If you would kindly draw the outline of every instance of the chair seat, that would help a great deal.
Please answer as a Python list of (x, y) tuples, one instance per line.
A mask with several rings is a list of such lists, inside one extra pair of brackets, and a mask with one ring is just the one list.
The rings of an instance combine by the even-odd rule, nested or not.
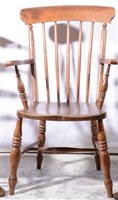
[(19, 117), (24, 118), (34, 119), (41, 120), (50, 120), (57, 121), (55, 120), (62, 121), (68, 121), (72, 120), (76, 121), (89, 120), (95, 120), (102, 119), (106, 117), (106, 112), (105, 112), (102, 110), (97, 108), (96, 104), (89, 104), (83, 103), (79, 104), (75, 103), (70, 103), (68, 106), (67, 103), (60, 103), (60, 105), (59, 105), (56, 103), (44, 103), (44, 102), (42, 103), (34, 104), (30, 105), (28, 109), (18, 110), (17, 113)]

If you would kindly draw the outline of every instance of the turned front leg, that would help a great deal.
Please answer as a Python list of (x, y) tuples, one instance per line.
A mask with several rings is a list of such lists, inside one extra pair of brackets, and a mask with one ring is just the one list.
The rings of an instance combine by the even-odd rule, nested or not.
[(92, 142), (95, 149), (95, 159), (97, 170), (100, 170), (101, 168), (100, 164), (100, 160), (98, 151), (96, 143), (98, 143), (98, 125), (96, 120), (92, 120), (91, 122), (91, 126), (92, 138)]
[(16, 127), (14, 133), (12, 148), (10, 155), (10, 170), (9, 185), (9, 195), (13, 195), (14, 193), (15, 188), (17, 180), (17, 170), (20, 159), (20, 148), (21, 144), (22, 130), (21, 132), (22, 126), (22, 119), (20, 118), (17, 119)]
[(102, 120), (100, 120), (98, 121), (99, 127), (99, 131), (98, 136), (99, 146), (100, 158), (101, 166), (103, 171), (104, 177), (104, 181), (108, 196), (109, 197), (113, 197), (112, 186), (112, 182), (110, 174), (110, 159), (107, 149), (107, 143), (104, 129)]
[(41, 150), (41, 147), (43, 147), (45, 142), (45, 136), (46, 126), (46, 122), (41, 120), (40, 123), (39, 127), (38, 140), (38, 148), (37, 163), (37, 169), (41, 169), (41, 165), (43, 160), (43, 154)]

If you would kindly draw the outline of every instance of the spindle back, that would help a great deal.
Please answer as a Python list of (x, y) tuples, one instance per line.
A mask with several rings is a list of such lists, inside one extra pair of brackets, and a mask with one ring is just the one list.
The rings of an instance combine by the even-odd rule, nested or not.
[[(71, 84), (72, 58), (73, 60), (72, 52), (74, 36), (72, 41), (71, 36), (73, 33), (71, 22), (76, 22), (77, 26), (76, 31), (76, 41), (77, 47), (74, 53), (77, 56), (73, 62), (76, 66), (75, 73), (75, 86), (74, 90), (75, 94), (75, 102), (79, 103), (81, 100), (81, 96), (80, 92), (84, 94), (83, 89), (85, 88), (85, 98), (84, 101), (89, 104), (91, 97), (90, 99), (91, 87), (93, 91), (94, 85), (95, 84), (91, 84), (91, 73), (93, 68), (91, 67), (92, 61), (92, 55), (96, 48), (94, 44), (94, 40), (96, 23), (100, 25), (101, 29), (100, 34), (100, 45), (98, 45), (99, 49), (100, 49), (98, 58), (105, 58), (106, 45), (107, 27), (107, 23), (110, 23), (115, 14), (114, 8), (110, 7), (90, 6), (54, 6), (50, 7), (44, 7), (28, 8), (21, 10), (21, 18), (29, 28), (29, 42), (30, 58), (35, 60), (35, 45), (37, 44), (34, 39), (34, 35), (33, 26), (38, 23), (42, 24), (42, 44), (44, 65), (45, 77), (45, 89), (42, 84), (42, 90), (46, 90), (47, 100), (49, 104), (51, 100), (50, 96), (51, 88), (50, 80), (55, 78), (54, 76), (50, 76), (50, 65), (48, 59), (51, 55), (53, 49), (48, 48), (47, 41), (49, 38), (49, 32), (50, 31), (46, 32), (46, 25), (53, 22), (52, 30), (53, 30), (52, 36), (54, 44), (54, 57), (50, 58), (52, 61), (55, 60), (55, 68), (52, 70), (55, 71), (56, 89), (57, 103), (59, 104), (63, 101), (61, 97), (61, 85), (62, 77), (65, 75), (65, 80), (63, 85), (65, 89), (66, 99), (67, 104), (69, 104), (71, 100), (72, 91), (71, 90)], [(98, 76), (95, 78), (96, 84), (96, 94), (95, 101), (97, 101), (99, 94), (100, 88), (100, 84), (103, 79), (104, 71), (104, 65), (97, 64), (98, 70), (96, 69), (92, 76)], [(40, 90), (38, 98), (38, 83), (36, 74), (36, 70), (32, 64), (31, 72), (33, 93), (33, 97), (34, 101), (40, 101)], [(66, 36), (65, 65), (65, 73), (62, 69), (64, 64), (60, 60), (60, 50), (59, 50), (61, 42), (59, 36), (64, 44), (63, 33), (61, 36), (61, 30), (58, 29), (66, 26), (66, 30), (62, 30)], [(88, 47), (84, 50), (88, 51), (87, 56), (83, 56), (84, 48), (83, 42), (87, 41), (85, 40), (83, 32), (83, 25), (89, 23), (89, 31), (87, 30), (88, 43)], [(81, 78), (83, 65), (86, 65), (86, 70), (84, 78), (85, 87), (84, 87), (83, 82), (83, 78)], [(86, 58), (86, 62), (81, 61)], [(39, 79), (43, 75), (39, 74)], [(39, 54), (41, 60), (40, 51), (37, 55)], [(63, 52), (61, 52), (61, 53), (64, 58)], [(41, 65), (37, 67), (42, 67)]]

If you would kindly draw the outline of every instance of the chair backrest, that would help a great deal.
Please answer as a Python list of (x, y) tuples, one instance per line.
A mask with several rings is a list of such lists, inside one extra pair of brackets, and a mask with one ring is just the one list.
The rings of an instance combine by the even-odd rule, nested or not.
[[(72, 67), (71, 63), (73, 58), (71, 50), (72, 47), (71, 42), (73, 42), (74, 38), (71, 40), (71, 35), (75, 34), (74, 27), (73, 29), (71, 25), (71, 21), (76, 23), (77, 27), (76, 29), (76, 42), (77, 46), (74, 56), (76, 55), (76, 59), (75, 63), (76, 67), (75, 72), (75, 81), (74, 79), (75, 87), (75, 102), (79, 103), (81, 100), (80, 96), (80, 92), (86, 95), (84, 100), (87, 104), (91, 100), (90, 96), (91, 90), (96, 90), (95, 100), (96, 102), (98, 98), (100, 90), (100, 85), (104, 75), (104, 65), (98, 63), (97, 67), (100, 70), (91, 67), (92, 59), (93, 59), (92, 55), (96, 49), (98, 45), (100, 50), (99, 53), (99, 57), (96, 58), (96, 62), (99, 61), (99, 58), (105, 58), (106, 45), (107, 27), (107, 23), (110, 23), (113, 18), (115, 14), (115, 10), (111, 7), (89, 6), (54, 6), (50, 7), (38, 7), (22, 9), (20, 14), (22, 19), (29, 28), (29, 42), (30, 58), (33, 59), (35, 58), (35, 45), (37, 45), (34, 39), (35, 36), (33, 28), (35, 24), (42, 23), (42, 35), (40, 34), (42, 45), (44, 61), (45, 81), (45, 89), (42, 85), (42, 90), (46, 90), (47, 97), (47, 101), (49, 104), (51, 100), (50, 96), (51, 88), (50, 80), (54, 78), (54, 73), (52, 77), (51, 77), (49, 72), (51, 63), (49, 65), (48, 59), (51, 55), (52, 50), (53, 52), (52, 46), (48, 48), (47, 42), (47, 38), (46, 27), (48, 23), (53, 22), (53, 26), (48, 33), (53, 38), (54, 46), (54, 55), (52, 59), (51, 57), (52, 62), (55, 62), (55, 68), (50, 70), (55, 71), (55, 79), (57, 102), (59, 105), (62, 100), (61, 97), (61, 82), (62, 80), (61, 75), (63, 76), (65, 74), (65, 87), (66, 101), (69, 105), (71, 98), (71, 75)], [(37, 82), (36, 69), (32, 65), (31, 74), (32, 78), (33, 98), (35, 102), (39, 101), (38, 96), (38, 89)], [(65, 63), (65, 73), (62, 66), (60, 66), (64, 64), (60, 60), (59, 49), (60, 43), (64, 43), (65, 40), (63, 38), (65, 34), (66, 36)], [(86, 41), (83, 34), (83, 30), (84, 24), (89, 23), (89, 31), (85, 28), (85, 32), (87, 32), (88, 42), (88, 47), (84, 50), (88, 52), (86, 57), (83, 54), (84, 46), (83, 41)], [(96, 34), (95, 28), (98, 27), (94, 24), (99, 24), (100, 28), (100, 44), (94, 43), (94, 37)], [(83, 69), (83, 65), (86, 65), (86, 71), (84, 77), (84, 81), (81, 77)], [(92, 70), (96, 85), (96, 89), (94, 87), (94, 83), (91, 83), (92, 78), (91, 76)], [(59, 28), (64, 29), (62, 35)], [(39, 57), (43, 54), (39, 53)], [(85, 93), (84, 93), (83, 89), (85, 87)], [(64, 56), (63, 52), (60, 53)], [(98, 78), (95, 78), (96, 74)], [(39, 77), (43, 75), (40, 74)], [(40, 92), (39, 95), (40, 98)]]

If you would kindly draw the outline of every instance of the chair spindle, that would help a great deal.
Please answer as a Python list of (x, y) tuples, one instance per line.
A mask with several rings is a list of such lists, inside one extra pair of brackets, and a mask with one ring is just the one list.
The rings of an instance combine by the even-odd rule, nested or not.
[(79, 103), (80, 93), (80, 81), (81, 67), (81, 61), (82, 47), (82, 22), (80, 22), (79, 33), (78, 48), (78, 62), (77, 66), (78, 64), (77, 69), (77, 80), (76, 95), (76, 102)]
[(57, 28), (57, 24), (55, 21), (54, 26), (54, 33), (55, 47), (55, 60), (56, 74), (56, 78), (57, 92), (57, 99), (59, 105), (60, 103), (60, 83), (59, 79), (60, 81), (59, 76), (59, 65), (58, 50), (58, 41)]
[(49, 83), (49, 79), (48, 70), (48, 66), (47, 51), (46, 38), (45, 23), (42, 23), (42, 30), (43, 44), (44, 59), (45, 74), (46, 87), (47, 97), (47, 102), (50, 103), (50, 98)]
[(70, 98), (70, 25), (68, 20), (67, 25), (67, 40), (66, 55), (66, 92), (67, 100), (67, 104), (69, 104)]
[(88, 58), (87, 71), (87, 76), (86, 91), (86, 103), (90, 102), (89, 101), (90, 86), (90, 79), (91, 65), (92, 51), (93, 36), (94, 28), (94, 22), (92, 22), (91, 25), (90, 35), (89, 42)]

